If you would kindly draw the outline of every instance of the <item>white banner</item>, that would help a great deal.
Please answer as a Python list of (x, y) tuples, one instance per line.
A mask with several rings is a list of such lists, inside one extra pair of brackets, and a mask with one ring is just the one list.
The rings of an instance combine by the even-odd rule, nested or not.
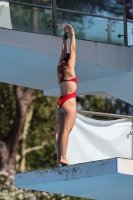
[(0, 27), (3, 28), (12, 29), (12, 27), (10, 13), (9, 3), (8, 2), (0, 1)]
[(67, 152), (67, 157), (71, 165), (72, 164), (94, 161), (116, 157), (120, 157), (132, 159), (132, 155), (133, 137), (131, 133), (130, 134), (131, 129), (132, 121), (128, 119), (122, 119), (107, 121), (99, 120), (95, 120), (84, 116), (79, 114), (77, 114), (76, 122), (70, 134), (69, 138), (69, 142)]

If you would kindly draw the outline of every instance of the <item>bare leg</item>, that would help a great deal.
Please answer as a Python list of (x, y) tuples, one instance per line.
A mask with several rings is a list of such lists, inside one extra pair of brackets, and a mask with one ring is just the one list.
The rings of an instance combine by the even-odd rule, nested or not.
[(56, 126), (55, 141), (55, 147), (57, 154), (57, 163), (59, 163), (61, 156), (61, 151), (60, 144), (62, 131), (64, 118), (64, 114), (58, 106), (57, 105), (56, 111), (57, 117), (56, 122)]
[(65, 163), (69, 165), (69, 163), (66, 157), (67, 148), (68, 144), (69, 135), (72, 129), (75, 122), (76, 116), (76, 99), (74, 98), (72, 98), (70, 99), (63, 104), (61, 108), (64, 113), (64, 120), (63, 129), (61, 137), (61, 157), (60, 162), (61, 162)]

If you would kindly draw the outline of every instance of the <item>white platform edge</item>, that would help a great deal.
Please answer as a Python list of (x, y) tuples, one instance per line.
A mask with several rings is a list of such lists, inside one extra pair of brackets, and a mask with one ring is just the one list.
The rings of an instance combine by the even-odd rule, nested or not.
[(117, 161), (118, 173), (130, 175), (133, 175), (133, 160), (127, 159), (118, 158)]

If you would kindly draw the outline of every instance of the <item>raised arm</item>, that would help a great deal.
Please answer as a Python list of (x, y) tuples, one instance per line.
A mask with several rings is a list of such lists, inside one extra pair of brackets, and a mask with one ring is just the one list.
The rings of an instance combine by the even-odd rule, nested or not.
[(75, 33), (73, 28), (69, 23), (68, 25), (68, 29), (70, 34), (71, 34), (70, 49), (70, 57), (68, 63), (70, 66), (70, 67), (74, 67), (75, 66), (76, 58), (76, 46)]
[(58, 66), (61, 64), (65, 54), (67, 53), (67, 34), (68, 32), (67, 27), (68, 25), (67, 24), (63, 24), (62, 28), (64, 29), (64, 33), (62, 45), (62, 50), (61, 55)]

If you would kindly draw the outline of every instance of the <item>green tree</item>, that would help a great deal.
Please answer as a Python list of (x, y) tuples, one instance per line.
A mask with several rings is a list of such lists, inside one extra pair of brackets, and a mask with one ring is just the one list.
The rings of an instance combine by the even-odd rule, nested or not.
[[(77, 99), (78, 107), (83, 110), (90, 111), (100, 112), (109, 113), (118, 114), (129, 115), (133, 115), (133, 106), (127, 103), (122, 101), (123, 100), (112, 98), (114, 97), (102, 98), (102, 97), (86, 95), (86, 96), (77, 97)], [(99, 119), (99, 117), (95, 116), (91, 116), (91, 117)], [(105, 117), (100, 117), (100, 119), (105, 119)], [(112, 118), (106, 117), (106, 119), (110, 119)]]
[[(0, 118), (1, 122), (0, 129), (0, 169), (4, 169), (8, 170), (12, 169), (15, 170), (16, 162), (16, 155), (17, 157), (17, 169), (20, 170), (20, 165), (25, 162), (26, 155), (30, 158), (27, 160), (31, 160), (32, 156), (34, 155), (33, 159), (35, 160), (35, 156), (41, 155), (40, 160), (38, 160), (38, 167), (35, 161), (27, 162), (28, 169), (36, 169), (41, 166), (45, 167), (55, 166), (55, 160), (56, 155), (54, 149), (54, 144), (53, 139), (55, 132), (55, 122), (56, 118), (55, 109), (57, 98), (45, 97), (43, 96), (42, 91), (10, 85), (0, 83), (0, 99), (1, 113)], [(38, 150), (45, 146), (46, 146), (46, 150)], [(44, 151), (49, 151), (51, 147), (53, 151), (47, 152)], [(38, 152), (33, 154), (36, 149)]]
[[(56, 166), (56, 153), (54, 147), (54, 139), (56, 118), (56, 114), (55, 109), (57, 101), (57, 98), (47, 97), (41, 96), (43, 97), (38, 97), (41, 95), (37, 95), (31, 103), (30, 108), (28, 109), (34, 108), (32, 117), (28, 131), (27, 137), (26, 140), (26, 148), (30, 150), (26, 156), (26, 170), (31, 170), (43, 168), (52, 167)], [(33, 153), (32, 149), (33, 150), (37, 148), (39, 149)], [(22, 146), (20, 145), (20, 150), (22, 149)], [(39, 160), (36, 164), (35, 160)], [(21, 144), (22, 141), (20, 139), (20, 143)], [(43, 145), (44, 143), (44, 147), (43, 149)]]
[[(0, 103), (2, 111), (1, 119), (0, 138), (0, 169), (4, 169), (8, 170), (10, 169), (15, 170), (16, 158), (17, 151), (19, 138), (23, 128), (25, 120), (26, 113), (29, 105), (32, 99), (32, 96), (34, 92), (34, 89), (27, 88), (23, 90), (18, 86), (9, 86), (9, 92), (7, 89), (7, 84), (4, 89), (3, 84), (0, 84), (0, 95), (1, 93)], [(7, 109), (12, 105), (13, 109), (9, 110)], [(11, 105), (11, 101), (9, 104), (10, 99), (13, 103)], [(12, 93), (13, 91), (14, 95), (13, 97)], [(9, 127), (5, 127), (8, 126), (9, 124)], [(5, 120), (4, 122), (2, 121)]]

